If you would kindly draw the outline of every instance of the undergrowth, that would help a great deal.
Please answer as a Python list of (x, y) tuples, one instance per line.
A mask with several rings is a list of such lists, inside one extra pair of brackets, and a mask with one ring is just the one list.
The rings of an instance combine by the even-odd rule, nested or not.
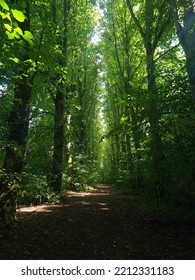
[(138, 196), (136, 200), (136, 205), (141, 211), (145, 213), (150, 214), (158, 220), (162, 222), (174, 223), (179, 224), (185, 223), (194, 224), (195, 222), (195, 195), (191, 195), (190, 199), (188, 194), (184, 195), (184, 194), (179, 197), (167, 197), (164, 199), (159, 201), (153, 197), (149, 196), (146, 194), (142, 196)]

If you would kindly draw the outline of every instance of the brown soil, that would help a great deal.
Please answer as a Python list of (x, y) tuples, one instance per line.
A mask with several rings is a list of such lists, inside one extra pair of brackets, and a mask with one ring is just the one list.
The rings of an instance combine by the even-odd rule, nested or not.
[(67, 260), (90, 260), (105, 259), (109, 260), (148, 259), (195, 259), (195, 232), (193, 228), (186, 225), (171, 225), (163, 224), (139, 212), (133, 204), (134, 197), (115, 193), (110, 187), (101, 185), (94, 191), (75, 193), (73, 192), (69, 193), (67, 202), (59, 205), (46, 205), (18, 209), (18, 219), (14, 235), (0, 241), (0, 259), (16, 260), (20, 259), (24, 260), (29, 259), (58, 260), (62, 259)]

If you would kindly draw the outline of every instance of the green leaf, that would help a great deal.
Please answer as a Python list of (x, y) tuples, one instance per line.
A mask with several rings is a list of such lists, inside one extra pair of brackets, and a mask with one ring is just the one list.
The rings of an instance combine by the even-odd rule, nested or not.
[(12, 32), (12, 26), (8, 24), (4, 24), (4, 27), (10, 32)]
[(15, 57), (13, 59), (11, 56), (10, 60), (14, 61), (15, 63), (19, 63), (21, 61), (19, 59)]
[(33, 45), (32, 39), (33, 37), (32, 33), (29, 31), (25, 31), (23, 37), (30, 45)]
[(6, 14), (0, 11), (0, 15), (4, 20), (6, 18)]
[(26, 31), (25, 30), (24, 35), (23, 37), (27, 40), (31, 40), (33, 37), (32, 33), (30, 31)]
[(24, 22), (25, 18), (25, 16), (21, 11), (14, 9), (12, 9), (12, 13), (15, 19), (20, 22)]
[(18, 44), (23, 47), (27, 46), (26, 45), (25, 41), (23, 39), (19, 41)]
[(11, 23), (11, 18), (10, 13), (6, 13), (6, 17)]
[(20, 36), (23, 36), (23, 32), (21, 28), (20, 27), (16, 27), (14, 30), (14, 32), (18, 33)]
[(125, 123), (128, 119), (128, 117), (123, 116), (122, 118), (121, 116), (120, 122), (121, 124)]
[(4, 10), (5, 10), (9, 11), (9, 8), (7, 4), (4, 0), (0, 0), (0, 4)]
[(9, 40), (13, 40), (15, 37), (15, 35), (14, 34), (9, 32), (10, 31), (6, 31), (7, 37), (8, 35)]

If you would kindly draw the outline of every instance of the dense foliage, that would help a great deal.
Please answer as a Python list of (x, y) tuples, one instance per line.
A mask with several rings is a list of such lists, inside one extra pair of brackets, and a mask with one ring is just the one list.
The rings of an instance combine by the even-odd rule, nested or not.
[(182, 211), (184, 220), (195, 219), (195, 188), (194, 106), (195, 58), (194, 54), (195, 30), (194, 2), (189, 0), (184, 6), (183, 1), (137, 0), (101, 0), (97, 1), (65, 0), (38, 1), (30, 0), (16, 1), (0, 0), (0, 54), (0, 75), (1, 79), (0, 92), (0, 201), (1, 223), (7, 225), (14, 217), (17, 203), (25, 204), (60, 201), (68, 189), (77, 190), (103, 183), (112, 184), (126, 192), (138, 193), (142, 198), (142, 206), (148, 210), (154, 210), (164, 217), (180, 219)]
[[(101, 49), (103, 54), (105, 97), (104, 113), (106, 125), (106, 131), (102, 140), (105, 140), (108, 152), (105, 158), (105, 175), (108, 181), (128, 192), (138, 193), (144, 195), (141, 203), (145, 210), (154, 211), (164, 218), (169, 219), (193, 219), (195, 211), (194, 205), (195, 199), (194, 185), (195, 181), (194, 172), (195, 161), (194, 146), (194, 115), (193, 86), (190, 81), (189, 73), (186, 69), (187, 61), (185, 54), (178, 43), (174, 27), (174, 17), (172, 10), (167, 1), (149, 1), (101, 1), (105, 10), (102, 20), (103, 29), (101, 45)], [(191, 57), (190, 64), (194, 63), (194, 58)], [(194, 20), (191, 27), (194, 33)], [(193, 6), (189, 6), (190, 11)]]

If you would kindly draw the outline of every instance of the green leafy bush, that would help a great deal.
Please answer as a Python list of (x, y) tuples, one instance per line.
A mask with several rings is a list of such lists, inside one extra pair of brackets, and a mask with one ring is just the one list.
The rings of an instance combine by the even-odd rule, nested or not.
[(147, 213), (153, 216), (157, 219), (164, 222), (177, 223), (179, 224), (184, 223), (194, 223), (195, 221), (195, 192), (189, 192), (183, 190), (178, 192), (173, 193), (169, 193), (169, 197), (168, 195), (164, 200), (158, 201), (153, 197), (145, 193), (145, 195), (141, 197), (138, 197), (136, 203), (138, 208), (139, 208), (145, 213)]
[(20, 190), (18, 198), (18, 204), (30, 205), (35, 204), (41, 204), (46, 202), (49, 203), (59, 203), (60, 201), (60, 196), (55, 193), (50, 189), (46, 180), (46, 177), (44, 176), (29, 174), (28, 175), (27, 173), (23, 175), (23, 185), (21, 189)]

